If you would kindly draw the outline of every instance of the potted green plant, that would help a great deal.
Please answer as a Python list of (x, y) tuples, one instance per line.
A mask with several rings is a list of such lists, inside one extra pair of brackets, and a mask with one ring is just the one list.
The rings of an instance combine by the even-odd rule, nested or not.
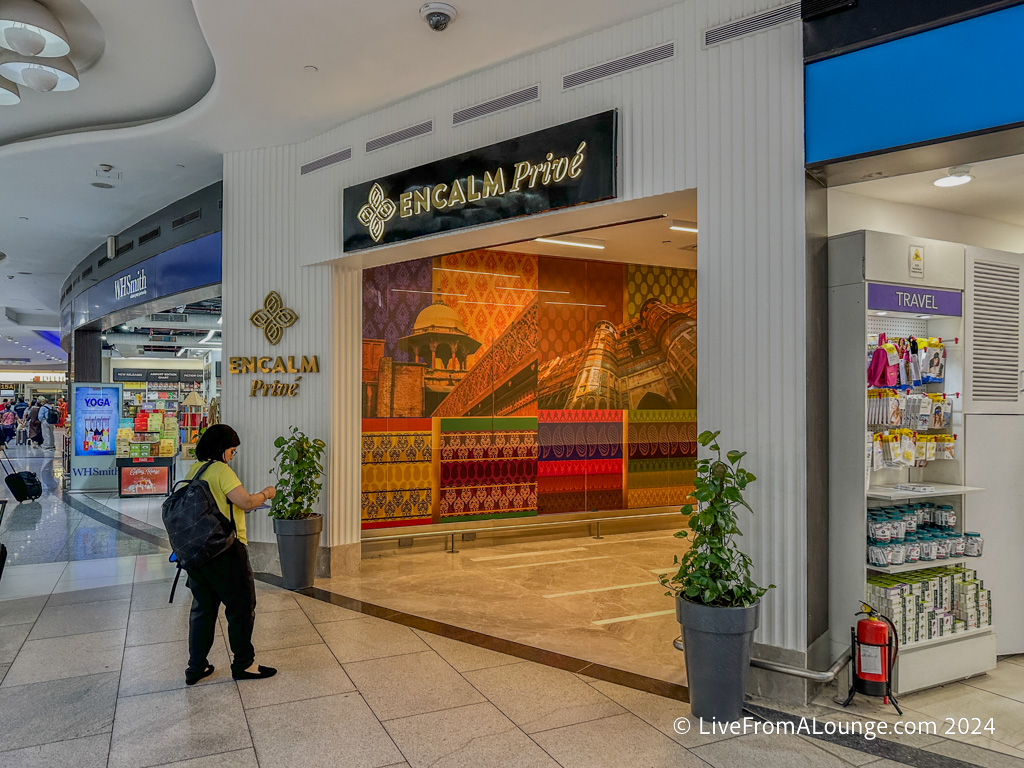
[(741, 718), (749, 670), (754, 633), (759, 623), (760, 598), (773, 586), (760, 587), (750, 578), (751, 558), (739, 549), (734, 538), (742, 535), (738, 526), (737, 508), (742, 506), (753, 512), (742, 493), (756, 478), (741, 466), (746, 452), (728, 451), (724, 460), (717, 439), (720, 432), (704, 431), (698, 437), (698, 444), (713, 454), (698, 460), (692, 497), (697, 503), (684, 506), (680, 512), (689, 517), (688, 528), (674, 534), (691, 542), (689, 550), (672, 561), (679, 566), (677, 573), (664, 575), (659, 578), (676, 599), (677, 618), (682, 629), (688, 687), (693, 715), (705, 719), (730, 723)]
[(292, 590), (311, 587), (314, 582), (319, 540), (323, 525), (322, 515), (311, 511), (319, 498), (322, 487), (320, 480), (323, 474), (322, 457), (326, 446), (322, 440), (310, 438), (293, 426), (289, 436), (279, 436), (275, 441), (277, 467), (269, 471), (276, 476), (276, 493), (268, 515), (274, 519), (274, 529), (277, 539), (284, 588)]

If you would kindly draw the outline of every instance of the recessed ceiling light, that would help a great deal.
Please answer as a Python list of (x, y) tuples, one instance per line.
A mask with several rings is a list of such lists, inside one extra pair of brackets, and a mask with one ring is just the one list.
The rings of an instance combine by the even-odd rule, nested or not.
[(90, 186), (101, 189), (110, 189), (114, 188), (114, 185), (104, 182), (93, 182)]
[(303, 68), (305, 72), (313, 73), (318, 72), (318, 67), (317, 67), (313, 65), (307, 65)]
[(930, 319), (933, 317), (930, 315), (919, 315), (918, 318), (921, 319)]
[(29, 219), (28, 217), (24, 216), (19, 216), (20, 221), (21, 220), (28, 221)]
[(694, 233), (698, 233), (697, 223), (690, 221), (672, 221), (669, 228), (670, 230)]
[(554, 238), (535, 238), (536, 242), (593, 249), (605, 249), (604, 242), (600, 240), (565, 236), (561, 236)]
[(878, 315), (879, 317), (884, 316), (885, 316), (889, 313), (885, 311), (880, 311), (875, 313), (877, 317)]
[(938, 179), (933, 182), (934, 185), (940, 187), (954, 187), (969, 183), (974, 178), (969, 172), (971, 167), (965, 166), (956, 166), (948, 169), (947, 175)]

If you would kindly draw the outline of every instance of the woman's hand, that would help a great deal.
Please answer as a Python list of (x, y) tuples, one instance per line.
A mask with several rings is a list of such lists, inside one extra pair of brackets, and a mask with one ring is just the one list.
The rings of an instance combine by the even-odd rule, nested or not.
[(273, 486), (267, 486), (262, 492), (268, 501), (272, 499), (276, 496), (276, 488)]

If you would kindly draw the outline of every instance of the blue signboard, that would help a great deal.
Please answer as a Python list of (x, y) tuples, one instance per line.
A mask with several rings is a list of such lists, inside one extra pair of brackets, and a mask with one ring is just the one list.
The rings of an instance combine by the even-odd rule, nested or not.
[[(75, 328), (123, 309), (197, 288), (220, 283), (222, 278), (222, 232), (216, 232), (177, 246), (138, 263), (90, 287), (74, 299), (71, 314), (62, 309), (62, 337)], [(65, 327), (65, 318), (70, 323)]]
[(1024, 5), (1020, 5), (807, 65), (805, 69), (805, 124), (806, 162), (810, 164), (856, 156), (1024, 123)]

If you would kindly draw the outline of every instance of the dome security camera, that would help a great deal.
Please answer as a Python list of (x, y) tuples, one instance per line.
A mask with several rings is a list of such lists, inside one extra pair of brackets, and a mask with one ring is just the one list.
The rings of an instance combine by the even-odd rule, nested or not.
[(457, 9), (448, 3), (438, 2), (429, 2), (422, 5), (420, 9), (420, 15), (427, 22), (431, 29), (438, 32), (443, 31), (457, 18)]

